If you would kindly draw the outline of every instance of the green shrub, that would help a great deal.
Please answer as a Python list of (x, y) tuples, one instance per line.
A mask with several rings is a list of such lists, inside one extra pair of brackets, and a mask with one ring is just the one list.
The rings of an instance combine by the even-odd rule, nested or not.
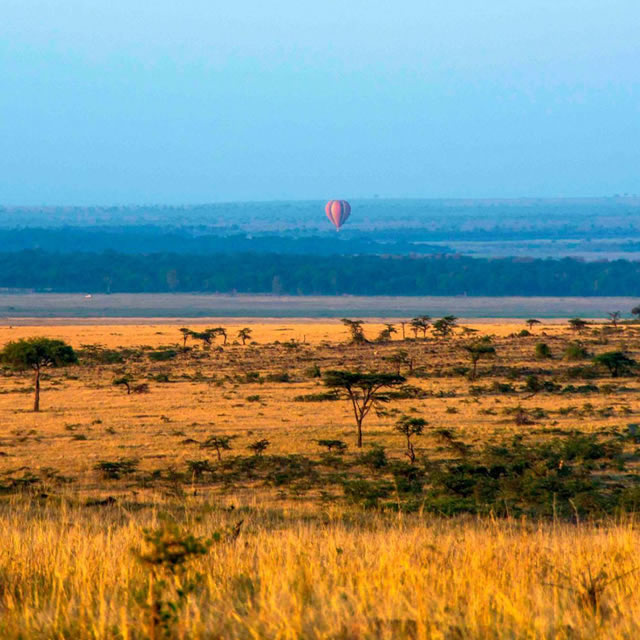
[(362, 479), (344, 481), (343, 488), (345, 496), (349, 502), (363, 506), (366, 508), (373, 508), (378, 506), (380, 500), (389, 497), (392, 493), (394, 488), (391, 482), (385, 480), (373, 481)]
[(260, 375), (260, 373), (255, 371), (248, 371), (244, 375), (236, 377), (237, 382), (245, 384), (259, 383), (262, 384), (264, 380)]
[(129, 350), (117, 350), (104, 348), (97, 345), (83, 345), (80, 351), (78, 351), (78, 355), (81, 360), (97, 364), (121, 364), (125, 362), (126, 357), (130, 355)]
[(375, 445), (371, 447), (371, 449), (365, 453), (361, 454), (358, 458), (359, 463), (373, 469), (379, 470), (387, 466), (387, 459), (385, 450), (383, 447)]
[(130, 475), (136, 471), (140, 460), (132, 458), (126, 459), (124, 458), (117, 461), (100, 461), (94, 465), (94, 469), (100, 471), (106, 479), (119, 479), (126, 475)]
[(535, 345), (535, 357), (539, 359), (547, 359), (552, 358), (552, 353), (550, 348), (547, 343), (540, 342)]
[(148, 356), (150, 360), (155, 361), (166, 361), (173, 360), (178, 354), (178, 352), (172, 349), (166, 350), (149, 352)]
[(405, 384), (400, 386), (397, 390), (392, 391), (388, 391), (385, 395), (387, 398), (395, 400), (404, 399), (422, 399), (430, 397), (430, 393), (416, 386)]
[(598, 369), (594, 366), (590, 365), (579, 365), (567, 369), (566, 376), (570, 379), (582, 379), (591, 380), (595, 379), (599, 377), (599, 373)]
[(284, 372), (268, 374), (265, 379), (269, 382), (274, 382), (287, 383), (292, 382), (291, 378), (289, 373), (285, 371)]
[(579, 343), (570, 343), (566, 348), (564, 352), (564, 359), (572, 361), (583, 360), (588, 358), (589, 354), (585, 348)]
[(321, 372), (320, 367), (316, 364), (312, 365), (314, 366), (308, 368), (304, 371), (304, 375), (309, 378), (321, 378)]
[(294, 397), (294, 401), (299, 402), (318, 402), (335, 401), (340, 399), (339, 393), (335, 391), (331, 391), (327, 392), (324, 392), (312, 394), (299, 395)]
[(343, 453), (346, 451), (347, 447), (346, 443), (340, 440), (321, 440), (323, 439), (317, 441), (317, 444), (322, 447), (326, 447), (329, 452), (333, 451), (335, 449), (339, 453)]

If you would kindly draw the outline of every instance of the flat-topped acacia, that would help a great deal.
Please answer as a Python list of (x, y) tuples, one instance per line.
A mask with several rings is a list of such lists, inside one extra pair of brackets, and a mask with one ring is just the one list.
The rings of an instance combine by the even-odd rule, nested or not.
[(63, 367), (77, 362), (77, 357), (72, 347), (63, 341), (41, 337), (33, 337), (7, 343), (0, 353), (0, 361), (16, 369), (22, 370), (33, 369), (35, 373), (34, 387), (35, 385), (34, 411), (39, 411), (40, 405), (40, 374), (42, 369), (46, 367)]
[(405, 377), (396, 373), (380, 373), (376, 372), (368, 373), (355, 372), (343, 370), (330, 370), (323, 375), (323, 382), (327, 387), (344, 390), (352, 403), (357, 429), (357, 446), (362, 448), (362, 422), (376, 402), (384, 399), (379, 393), (382, 389), (399, 385), (405, 382)]

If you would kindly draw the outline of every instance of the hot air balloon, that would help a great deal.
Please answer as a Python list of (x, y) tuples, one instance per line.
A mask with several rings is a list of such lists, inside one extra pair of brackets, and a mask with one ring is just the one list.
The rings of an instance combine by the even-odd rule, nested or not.
[(325, 207), (325, 211), (328, 218), (335, 226), (338, 231), (348, 218), (351, 211), (351, 205), (345, 200), (330, 200)]

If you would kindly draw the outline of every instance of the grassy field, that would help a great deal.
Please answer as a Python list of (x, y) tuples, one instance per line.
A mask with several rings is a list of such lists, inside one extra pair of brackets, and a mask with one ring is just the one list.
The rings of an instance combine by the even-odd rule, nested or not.
[[(28, 336), (64, 339), (76, 349), (80, 364), (45, 372), (40, 413), (32, 412), (33, 376), (4, 367), (0, 376), (0, 520), (4, 543), (0, 547), (0, 636), (4, 638), (319, 638), (347, 640), (365, 638), (631, 638), (640, 636), (638, 547), (640, 534), (634, 515), (640, 502), (638, 373), (632, 362), (616, 376), (592, 360), (595, 355), (619, 351), (640, 361), (639, 326), (594, 324), (577, 333), (562, 322), (536, 324), (527, 336), (523, 321), (465, 323), (449, 337), (415, 335), (397, 322), (391, 339), (376, 341), (385, 324), (365, 323), (366, 344), (353, 344), (341, 322), (285, 320), (265, 322), (218, 321), (228, 333), (208, 345), (193, 335), (184, 341), (177, 324), (79, 324), (0, 327), (0, 345)], [(352, 407), (344, 394), (332, 393), (323, 382), (324, 373), (334, 370), (401, 372), (406, 382), (388, 391), (364, 421), (364, 446), (358, 449)], [(409, 460), (406, 438), (395, 429), (403, 417), (426, 420), (422, 434), (413, 436), (416, 461)], [(488, 335), (496, 356), (480, 359), (475, 378), (466, 348)], [(253, 331), (245, 346), (236, 334), (245, 325)], [(193, 321), (184, 325), (198, 333), (206, 326)], [(263, 453), (251, 448), (257, 441), (269, 441)], [(125, 376), (133, 391), (112, 383)], [(230, 448), (211, 446), (217, 436)]]

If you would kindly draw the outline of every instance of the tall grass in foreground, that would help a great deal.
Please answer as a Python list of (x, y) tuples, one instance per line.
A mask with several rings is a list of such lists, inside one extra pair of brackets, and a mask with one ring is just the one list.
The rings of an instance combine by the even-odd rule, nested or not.
[[(215, 539), (208, 553), (195, 557), (181, 581), (202, 575), (187, 595), (169, 637), (206, 638), (358, 639), (363, 638), (640, 638), (640, 575), (639, 568), (640, 529), (632, 522), (615, 522), (605, 525), (536, 524), (528, 522), (480, 520), (442, 520), (418, 516), (400, 518), (366, 513), (327, 512), (318, 517), (282, 511), (196, 509), (175, 509), (169, 519), (194, 535)], [(147, 638), (149, 571), (137, 556), (142, 546), (142, 527), (161, 528), (164, 520), (151, 509), (132, 513), (114, 506), (95, 508), (13, 503), (0, 510), (0, 638)], [(215, 535), (231, 529), (244, 518), (239, 536)], [(170, 583), (168, 589), (180, 588), (180, 583)]]

